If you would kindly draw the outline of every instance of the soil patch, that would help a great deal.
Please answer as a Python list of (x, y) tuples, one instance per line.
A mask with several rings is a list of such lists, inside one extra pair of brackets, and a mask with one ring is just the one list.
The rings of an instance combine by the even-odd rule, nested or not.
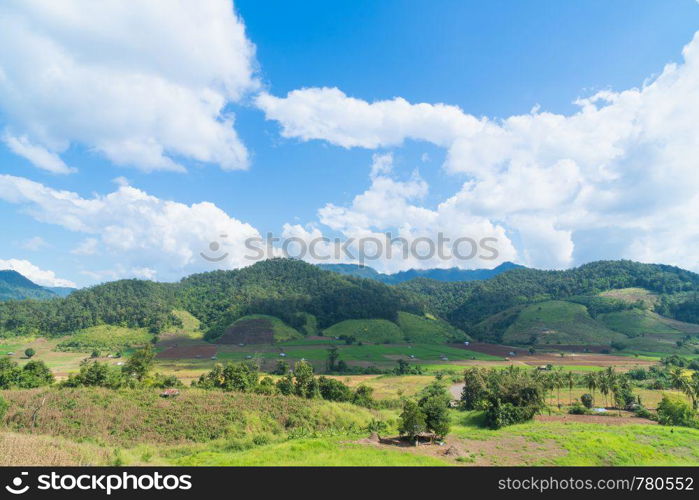
[(269, 320), (260, 318), (239, 321), (227, 329), (223, 335), (216, 340), (216, 344), (270, 344), (274, 343), (274, 331), (272, 323)]

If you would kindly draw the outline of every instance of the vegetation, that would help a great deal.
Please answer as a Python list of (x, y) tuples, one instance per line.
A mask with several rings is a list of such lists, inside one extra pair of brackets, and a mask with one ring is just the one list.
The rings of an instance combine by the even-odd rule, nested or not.
[(49, 368), (41, 361), (30, 361), (21, 367), (15, 362), (3, 356), (0, 360), (0, 389), (21, 388), (35, 388), (53, 384), (54, 377)]

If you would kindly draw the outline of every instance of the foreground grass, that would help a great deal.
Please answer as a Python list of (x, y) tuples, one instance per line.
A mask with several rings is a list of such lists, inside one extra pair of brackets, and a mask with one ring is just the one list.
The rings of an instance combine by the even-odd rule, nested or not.
[(171, 465), (188, 466), (388, 466), (441, 466), (449, 464), (441, 459), (395, 450), (380, 449), (370, 446), (349, 443), (342, 438), (299, 439), (260, 447), (237, 453), (233, 452), (213, 452), (205, 451), (172, 460)]
[(502, 455), (508, 453), (508, 445), (514, 443), (535, 449), (546, 442), (558, 451), (540, 455), (527, 465), (589, 466), (633, 466), (699, 465), (699, 430), (686, 428), (639, 424), (625, 425), (605, 425), (581, 423), (532, 422), (513, 426), (494, 431), (479, 427), (479, 414), (475, 411), (455, 415), (456, 424), (452, 431), (453, 435), (464, 440), (467, 446), (470, 441), (495, 441), (500, 443)]

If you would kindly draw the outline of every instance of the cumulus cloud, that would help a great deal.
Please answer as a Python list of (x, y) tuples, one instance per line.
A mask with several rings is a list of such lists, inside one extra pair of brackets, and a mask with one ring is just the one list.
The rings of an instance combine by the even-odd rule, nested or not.
[(58, 278), (53, 271), (40, 269), (39, 267), (26, 260), (14, 259), (4, 260), (0, 259), (0, 269), (10, 270), (14, 270), (38, 285), (53, 287), (76, 287), (75, 283), (69, 280)]
[[(165, 279), (178, 279), (184, 274), (217, 268), (234, 268), (251, 264), (245, 258), (244, 239), (260, 236), (255, 228), (232, 217), (210, 202), (203, 202), (190, 205), (160, 199), (125, 183), (112, 193), (84, 198), (73, 192), (57, 190), (25, 178), (0, 174), (0, 200), (20, 205), (23, 211), (41, 222), (58, 225), (71, 231), (88, 235), (72, 252), (79, 255), (95, 255), (107, 257), (119, 276), (129, 275)], [(202, 255), (218, 259), (214, 265)]]
[[(608, 257), (658, 261), (699, 269), (694, 250), (699, 227), (695, 217), (699, 188), (696, 159), (699, 155), (699, 129), (695, 126), (699, 110), (699, 31), (682, 52), (683, 62), (668, 64), (658, 75), (638, 87), (618, 92), (609, 90), (575, 100), (579, 110), (567, 116), (534, 108), (529, 114), (496, 119), (471, 116), (457, 107), (443, 104), (412, 104), (400, 98), (371, 103), (348, 96), (336, 88), (309, 88), (292, 91), (285, 98), (262, 94), (256, 101), (268, 119), (280, 122), (282, 136), (304, 140), (320, 139), (342, 147), (383, 148), (397, 147), (407, 140), (424, 140), (447, 149), (446, 171), (463, 179), (461, 188), (432, 212), (445, 213), (460, 221), (486, 220), (506, 229), (518, 249), (518, 258), (526, 264), (548, 268), (564, 267), (577, 263), (582, 256), (595, 254), (594, 245), (606, 245)], [(330, 206), (321, 210), (321, 220), (339, 218), (366, 226), (373, 213)], [(400, 217), (408, 225), (415, 219), (414, 210), (402, 210), (398, 201)], [(377, 186), (359, 197), (355, 202), (369, 204)], [(390, 199), (391, 189), (377, 193)], [(624, 238), (613, 237), (623, 232)]]
[(56, 173), (72, 172), (59, 156), (73, 143), (102, 154), (115, 164), (131, 166), (144, 170), (183, 170), (179, 157), (217, 165), (224, 169), (242, 169), (248, 166), (248, 153), (233, 127), (234, 117), (226, 106), (258, 88), (255, 72), (254, 47), (246, 37), (243, 24), (229, 0), (152, 0), (147, 2), (114, 0), (95, 2), (88, 0), (8, 0), (0, 4), (0, 108), (7, 126), (2, 138), (9, 148), (38, 167)]
[[(406, 181), (393, 178), (393, 156), (389, 154), (375, 154), (371, 169), (369, 189), (354, 198), (349, 206), (340, 206), (330, 203), (318, 210), (318, 222), (309, 225), (289, 224), (284, 226), (283, 237), (303, 240), (309, 248), (312, 241), (324, 237), (331, 241), (316, 244), (316, 256), (308, 254), (308, 260), (315, 262), (333, 262), (356, 263), (361, 259), (367, 264), (383, 272), (396, 272), (413, 268), (491, 268), (505, 261), (516, 259), (516, 252), (503, 227), (481, 216), (464, 217), (455, 213), (449, 205), (444, 204), (432, 209), (422, 206), (429, 187), (416, 171)], [(323, 231), (341, 235), (340, 241), (352, 241), (349, 247), (351, 257), (340, 251), (333, 238), (329, 238)], [(376, 242), (380, 242), (382, 251), (378, 254)], [(494, 248), (496, 253), (486, 250), (485, 245)], [(390, 233), (390, 242), (385, 236)]]

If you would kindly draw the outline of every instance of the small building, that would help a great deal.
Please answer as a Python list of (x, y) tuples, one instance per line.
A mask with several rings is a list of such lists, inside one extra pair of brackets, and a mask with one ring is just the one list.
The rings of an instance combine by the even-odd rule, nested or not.
[(469, 346), (470, 344), (470, 342), (468, 341), (464, 341), (464, 345)]
[(286, 353), (283, 352), (279, 354), (281, 358), (282, 357), (286, 357)]

